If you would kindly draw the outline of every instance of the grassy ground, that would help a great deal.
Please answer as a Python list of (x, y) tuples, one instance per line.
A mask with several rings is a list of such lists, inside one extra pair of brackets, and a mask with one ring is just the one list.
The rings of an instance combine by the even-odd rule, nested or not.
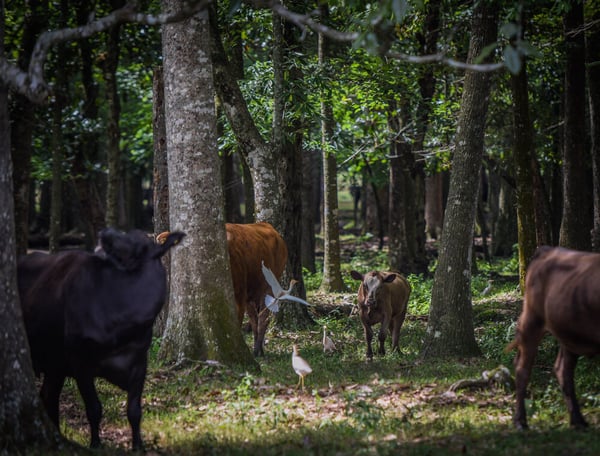
[[(378, 455), (397, 454), (420, 455), (469, 454), (477, 455), (554, 454), (585, 455), (600, 454), (600, 440), (596, 437), (600, 420), (599, 367), (584, 359), (577, 368), (577, 382), (584, 413), (591, 425), (588, 431), (573, 431), (568, 428), (566, 411), (551, 369), (556, 350), (555, 342), (548, 337), (542, 344), (530, 387), (532, 397), (528, 402), (531, 431), (516, 432), (510, 423), (515, 394), (503, 385), (477, 383), (478, 387), (452, 389), (455, 383), (466, 379), (481, 380), (483, 372), (504, 365), (512, 371), (512, 355), (502, 351), (512, 337), (521, 305), (515, 275), (504, 275), (510, 264), (494, 266), (495, 279), (491, 293), (481, 296), (491, 272), (485, 264), (473, 281), (474, 312), (476, 335), (483, 354), (479, 358), (425, 361), (418, 357), (425, 328), (432, 279), (410, 276), (414, 290), (407, 319), (401, 332), (399, 353), (389, 353), (369, 363), (365, 362), (365, 345), (358, 316), (352, 312), (354, 293), (333, 295), (309, 294), (309, 300), (314, 303), (316, 326), (310, 330), (283, 332), (271, 327), (259, 376), (231, 371), (223, 366), (200, 363), (177, 369), (159, 365), (153, 349), (144, 397), (143, 434), (149, 454), (201, 455), (205, 454), (262, 455)], [(105, 449), (94, 454), (113, 454), (126, 451), (130, 445), (130, 432), (125, 416), (125, 394), (100, 380), (99, 387), (105, 409), (102, 432)], [(70, 382), (62, 398), (63, 434), (85, 446), (88, 441), (87, 423), (79, 396)], [(307, 377), (305, 391), (296, 390), (297, 377), (291, 366), (291, 345), (298, 343), (302, 356), (312, 365), (313, 373)], [(338, 348), (335, 353), (325, 355), (322, 350), (322, 327), (326, 323)], [(351, 267), (362, 267), (381, 258), (376, 251), (359, 258), (354, 254)], [(309, 288), (318, 282), (318, 277), (306, 276)]]

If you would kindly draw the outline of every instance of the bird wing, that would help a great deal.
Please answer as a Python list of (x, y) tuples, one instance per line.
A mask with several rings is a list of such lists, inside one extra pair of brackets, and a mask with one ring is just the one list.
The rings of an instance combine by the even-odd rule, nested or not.
[(273, 292), (274, 296), (280, 295), (283, 290), (277, 279), (273, 273), (269, 268), (264, 265), (264, 261), (261, 262), (262, 267), (262, 271), (265, 279), (271, 288)]
[(276, 313), (278, 312), (279, 308), (279, 300), (274, 298), (273, 297), (269, 295), (265, 295), (265, 305), (271, 312)]
[(298, 297), (292, 295), (286, 294), (285, 295), (280, 297), (279, 299), (282, 300), (287, 300), (294, 301), (300, 303), (304, 305), (310, 306), (312, 304), (310, 304), (306, 301)]

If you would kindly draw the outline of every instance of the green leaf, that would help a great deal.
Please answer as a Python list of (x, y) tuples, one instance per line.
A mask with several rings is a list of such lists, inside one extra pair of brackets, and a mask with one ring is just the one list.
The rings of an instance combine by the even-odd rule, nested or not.
[(510, 46), (506, 46), (504, 50), (504, 56), (505, 64), (509, 71), (514, 74), (518, 74), (521, 68), (522, 63), (520, 54), (514, 47)]
[(536, 58), (540, 58), (542, 57), (542, 53), (535, 47), (530, 43), (527, 41), (520, 41), (517, 45), (517, 47), (520, 53), (526, 56), (534, 57)]
[(474, 60), (474, 64), (479, 64), (483, 62), (496, 48), (498, 43), (494, 42), (486, 46), (481, 52)]
[(516, 24), (514, 22), (511, 22), (503, 24), (500, 30), (501, 35), (509, 39), (514, 38), (519, 36), (520, 32), (520, 27)]
[(397, 23), (402, 22), (408, 11), (409, 7), (408, 3), (404, 0), (392, 0), (391, 7)]

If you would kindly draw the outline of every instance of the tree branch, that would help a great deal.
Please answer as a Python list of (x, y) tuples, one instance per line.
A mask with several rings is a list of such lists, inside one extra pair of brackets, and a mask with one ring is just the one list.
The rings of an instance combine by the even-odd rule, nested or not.
[(4, 58), (0, 58), (0, 80), (17, 92), (25, 96), (35, 103), (43, 103), (51, 93), (51, 89), (44, 79), (43, 70), (50, 48), (58, 43), (86, 38), (92, 35), (106, 30), (116, 25), (124, 23), (136, 23), (155, 26), (180, 21), (185, 19), (205, 9), (213, 0), (199, 0), (185, 5), (182, 9), (175, 12), (155, 15), (137, 12), (135, 3), (128, 3), (123, 7), (102, 18), (75, 28), (69, 28), (45, 32), (37, 39), (30, 62), (28, 72), (22, 70)]
[[(313, 19), (317, 12), (306, 14), (299, 14), (289, 10), (276, 0), (250, 0), (253, 5), (258, 8), (268, 8), (275, 12), (301, 29), (304, 34), (309, 29), (320, 34), (339, 42), (344, 42), (355, 41), (361, 35), (357, 32), (344, 32), (333, 29)], [(470, 64), (448, 57), (444, 53), (439, 53), (420, 56), (416, 56), (394, 51), (387, 51), (384, 55), (390, 58), (416, 64), (439, 63), (465, 70), (470, 70), (482, 72), (490, 72), (500, 70), (505, 66), (503, 62), (488, 64)]]

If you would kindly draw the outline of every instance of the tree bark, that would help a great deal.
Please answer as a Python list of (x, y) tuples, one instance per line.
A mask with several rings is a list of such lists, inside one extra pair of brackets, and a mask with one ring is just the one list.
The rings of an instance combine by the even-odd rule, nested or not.
[[(214, 359), (229, 365), (237, 365), (257, 372), (258, 367), (242, 336), (236, 314), (226, 237), (220, 167), (217, 146), (213, 75), (211, 57), (208, 12), (204, 11), (182, 22), (163, 26), (163, 37), (166, 134), (168, 157), (170, 228), (187, 233), (183, 247), (172, 252), (171, 273), (170, 308), (160, 354), (163, 359), (178, 361)], [(162, 9), (169, 13), (183, 8), (184, 0), (162, 0)]]
[[(471, 269), (474, 222), (476, 213), (486, 118), (491, 86), (489, 73), (466, 72), (456, 137), (451, 178), (438, 264), (434, 278), (428, 324), (422, 351), (422, 357), (445, 356), (470, 356), (480, 354), (474, 335), (471, 295)], [(468, 61), (472, 62), (481, 52), (484, 47), (496, 39), (497, 7), (486, 2), (478, 2), (474, 8)]]
[[(55, 98), (54, 104), (52, 107), (53, 116), (52, 131), (52, 173), (51, 196), (51, 206), (49, 230), (49, 251), (52, 253), (59, 251), (59, 239), (61, 234), (63, 201), (63, 166), (64, 154), (62, 128), (63, 128), (62, 121), (63, 120), (62, 111), (66, 103), (67, 91), (67, 80), (65, 68), (66, 66), (65, 45), (58, 45), (56, 53), (57, 57), (56, 68), (56, 79), (54, 88)], [(66, 1), (61, 1), (61, 8), (62, 22), (65, 23), (67, 19), (67, 12), (68, 6)]]
[(593, 203), (594, 207), (593, 214), (592, 246), (594, 251), (600, 251), (600, 65), (598, 61), (600, 57), (600, 10), (596, 9), (593, 15), (586, 22), (595, 24), (586, 36), (586, 64), (590, 112), (591, 151), (592, 155), (593, 175)]
[[(26, 253), (28, 244), (30, 188), (30, 183), (33, 125), (35, 121), (35, 108), (33, 102), (21, 95), (15, 95), (10, 115), (13, 123), (11, 130), (11, 135), (14, 191), (10, 191), (14, 198), (14, 209), (17, 255)], [(18, 60), (18, 65), (21, 70), (26, 70), (38, 35), (43, 29), (47, 12), (40, 1), (35, 0), (30, 2), (25, 17)]]
[[(295, 36), (296, 28), (292, 24), (284, 23), (278, 15), (273, 13), (273, 63), (274, 79), (272, 144), (275, 155), (279, 156), (280, 193), (283, 203), (282, 210), (283, 216), (280, 231), (288, 247), (288, 257), (285, 278), (299, 280), (294, 291), (302, 298), (307, 297), (302, 274), (301, 253), (301, 223), (302, 213), (301, 192), (303, 127), (301, 118), (294, 116), (286, 123), (285, 108), (288, 99), (292, 98), (293, 105), (296, 95), (292, 88), (300, 84), (304, 75), (298, 66), (289, 65), (290, 56), (299, 51), (300, 45)], [(306, 306), (291, 302), (281, 307), (275, 318), (278, 327), (288, 329), (306, 328), (314, 324)]]
[[(521, 290), (525, 291), (525, 276), (530, 261), (537, 247), (536, 238), (536, 228), (534, 198), (531, 189), (533, 185), (533, 127), (529, 117), (528, 86), (528, 80), (526, 66), (526, 59), (522, 59), (521, 71), (517, 74), (511, 76), (511, 82), (513, 101), (513, 157), (515, 162), (516, 176), (516, 184), (519, 256), (519, 282)], [(525, 21), (521, 21), (523, 29)]]
[(317, 211), (315, 211), (315, 204), (316, 194), (319, 195), (320, 181), (321, 159), (322, 155), (320, 151), (310, 150), (304, 150), (302, 161), (302, 217), (301, 224), (302, 235), (301, 250), (302, 266), (312, 273), (316, 273), (316, 263), (315, 250), (316, 246), (315, 225), (316, 225), (315, 214), (318, 210), (319, 204), (317, 203)]
[[(120, 48), (120, 25), (117, 24), (107, 32), (107, 49), (106, 56), (102, 66), (105, 83), (105, 96), (108, 109), (107, 128), (107, 163), (108, 173), (106, 193), (106, 208), (105, 217), (107, 226), (119, 227), (119, 208), (122, 174), (120, 147), (120, 131), (119, 127), (120, 105), (118, 93), (118, 85), (116, 72), (118, 67)], [(123, 0), (112, 0), (111, 5), (113, 10), (123, 7)]]
[[(0, 450), (1, 454), (25, 454), (27, 449), (35, 448), (42, 453), (46, 450), (57, 449), (61, 441), (58, 431), (48, 418), (37, 392), (17, 291), (16, 250), (10, 132), (10, 122), (8, 108), (8, 89), (0, 82), (0, 220), (0, 302), (0, 334), (2, 334), (2, 347), (0, 351)], [(4, 58), (4, 26), (5, 22), (4, 3), (0, 3), (0, 58)]]
[(592, 210), (589, 195), (590, 182), (587, 176), (587, 167), (590, 160), (585, 147), (586, 129), (585, 106), (585, 50), (584, 35), (581, 31), (583, 26), (583, 5), (581, 1), (571, 0), (569, 10), (565, 15), (563, 20), (566, 49), (564, 134), (563, 157), (563, 190), (564, 200), (559, 242), (561, 246), (579, 250), (589, 250), (591, 246)]
[(236, 79), (222, 44), (219, 31), (217, 13), (211, 5), (210, 10), (210, 31), (215, 87), (223, 108), (240, 148), (240, 152), (248, 165), (254, 185), (255, 221), (265, 221), (271, 223), (277, 230), (281, 230), (283, 213), (283, 203), (279, 187), (280, 182), (279, 167), (272, 165), (279, 163), (279, 157), (273, 147), (263, 139), (251, 116)]
[[(323, 276), (320, 290), (326, 292), (341, 292), (346, 288), (341, 275), (340, 240), (339, 235), (338, 208), (337, 165), (336, 157), (331, 145), (334, 123), (332, 106), (331, 93), (327, 88), (323, 88), (321, 95), (321, 139), (323, 158), (323, 193), (324, 197), (323, 238), (324, 247), (323, 268)], [(322, 71), (327, 72), (328, 58), (328, 44), (327, 39), (323, 34), (319, 34), (318, 41), (318, 60)], [(320, 6), (322, 19), (327, 20), (328, 9), (325, 3)]]

